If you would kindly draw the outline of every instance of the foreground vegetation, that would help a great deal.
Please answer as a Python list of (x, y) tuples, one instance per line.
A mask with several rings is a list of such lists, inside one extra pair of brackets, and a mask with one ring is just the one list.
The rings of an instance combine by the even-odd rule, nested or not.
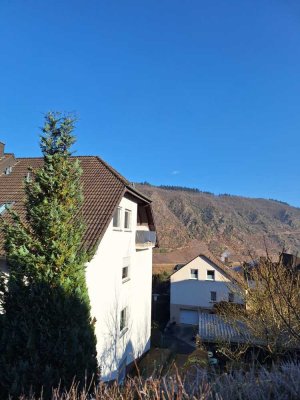
[(36, 170), (30, 170), (24, 182), (25, 192), (25, 218), (15, 213), (13, 208), (5, 213), (7, 217), (0, 221), (0, 229), (4, 231), (6, 256), (10, 272), (8, 279), (5, 273), (0, 273), (0, 306), (3, 312), (0, 330), (0, 396), (7, 398), (8, 394), (16, 397), (21, 393), (29, 393), (32, 388), (38, 393), (44, 387), (44, 395), (48, 396), (54, 386), (70, 387), (75, 375), (82, 383), (85, 376), (92, 377), (97, 371), (96, 350), (96, 340), (90, 314), (90, 306), (85, 278), (85, 265), (90, 256), (82, 245), (85, 228), (80, 212), (83, 202), (83, 196), (80, 178), (82, 172), (78, 161), (72, 160), (70, 149), (75, 140), (73, 134), (74, 122), (72, 118), (54, 113), (48, 113), (45, 118), (45, 124), (42, 132), (40, 145), (43, 155), (43, 166)]
[[(295, 362), (287, 362), (276, 366), (269, 370), (262, 368), (258, 370), (253, 368), (247, 371), (241, 369), (219, 375), (207, 370), (195, 368), (195, 370), (191, 371), (192, 375), (181, 378), (178, 374), (173, 376), (166, 376), (162, 378), (150, 378), (146, 380), (139, 377), (132, 378), (128, 378), (122, 386), (116, 383), (109, 385), (102, 383), (88, 394), (86, 390), (79, 391), (77, 385), (74, 384), (69, 391), (62, 392), (58, 389), (53, 391), (52, 400), (83, 400), (87, 399), (104, 400), (116, 399), (129, 400), (134, 399), (165, 400), (178, 399), (176, 400), (190, 399), (213, 400), (233, 400), (237, 399), (250, 400), (265, 400), (300, 399), (300, 365)], [(37, 400), (43, 397), (32, 395), (31, 397), (21, 397), (22, 400)]]
[(279, 360), (285, 355), (298, 353), (300, 349), (300, 275), (295, 259), (291, 258), (289, 263), (283, 261), (284, 253), (282, 253), (276, 262), (267, 255), (256, 265), (245, 265), (244, 269), (245, 279), (240, 279), (236, 291), (238, 296), (243, 299), (246, 308), (241, 307), (231, 304), (220, 303), (216, 305), (216, 310), (221, 316), (224, 321), (231, 325), (242, 339), (241, 344), (232, 351), (232, 346), (228, 343), (220, 344), (219, 351), (230, 359), (241, 360), (250, 348), (260, 349), (265, 355), (266, 359)]

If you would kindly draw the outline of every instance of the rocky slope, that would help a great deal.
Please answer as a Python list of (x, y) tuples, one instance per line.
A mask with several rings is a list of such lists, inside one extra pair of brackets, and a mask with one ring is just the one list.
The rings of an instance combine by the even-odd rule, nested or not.
[(221, 256), (224, 251), (228, 251), (232, 260), (239, 260), (247, 258), (250, 252), (256, 255), (264, 254), (266, 247), (270, 253), (279, 253), (284, 247), (287, 251), (297, 253), (300, 249), (300, 208), (292, 207), (285, 203), (272, 200), (247, 198), (227, 195), (215, 195), (203, 192), (196, 192), (191, 190), (174, 188), (172, 190), (145, 184), (135, 186), (152, 199), (160, 246), (155, 256), (155, 262), (160, 263), (184, 262), (198, 253), (198, 249), (207, 248), (217, 256)]

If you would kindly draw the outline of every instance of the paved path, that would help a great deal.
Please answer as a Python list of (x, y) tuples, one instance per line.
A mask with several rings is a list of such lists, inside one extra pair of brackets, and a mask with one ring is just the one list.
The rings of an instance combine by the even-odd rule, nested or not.
[(190, 326), (181, 326), (170, 326), (170, 328), (166, 330), (166, 332), (164, 335), (164, 342), (165, 346), (169, 348), (173, 351), (179, 354), (189, 354), (194, 351), (196, 347), (193, 338), (195, 335), (195, 328)]

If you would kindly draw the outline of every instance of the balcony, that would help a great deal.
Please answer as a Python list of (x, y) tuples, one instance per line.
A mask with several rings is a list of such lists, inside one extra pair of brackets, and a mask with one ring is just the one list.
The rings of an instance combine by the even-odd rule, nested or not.
[(150, 247), (155, 247), (156, 243), (156, 233), (155, 231), (137, 230), (136, 233), (136, 248), (138, 249), (142, 249)]

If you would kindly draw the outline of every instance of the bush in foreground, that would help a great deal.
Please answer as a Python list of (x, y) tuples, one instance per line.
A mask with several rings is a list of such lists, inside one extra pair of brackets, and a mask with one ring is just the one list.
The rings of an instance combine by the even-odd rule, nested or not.
[[(295, 400), (300, 398), (300, 364), (292, 362), (287, 362), (274, 367), (269, 371), (263, 367), (258, 370), (253, 368), (248, 371), (240, 370), (224, 373), (219, 375), (202, 369), (195, 369), (183, 379), (179, 375), (158, 379), (152, 378), (145, 380), (139, 377), (127, 379), (123, 386), (116, 383), (110, 385), (102, 383), (88, 394), (87, 391), (79, 391), (75, 383), (68, 392), (53, 391), (52, 400), (84, 400), (88, 399), (103, 400), (132, 400), (137, 399), (144, 400), (174, 400), (198, 399), (205, 400), (233, 400), (237, 399), (250, 400), (279, 400), (286, 399)], [(34, 396), (30, 397), (21, 397), (22, 400), (37, 400), (41, 398), (40, 396)]]

